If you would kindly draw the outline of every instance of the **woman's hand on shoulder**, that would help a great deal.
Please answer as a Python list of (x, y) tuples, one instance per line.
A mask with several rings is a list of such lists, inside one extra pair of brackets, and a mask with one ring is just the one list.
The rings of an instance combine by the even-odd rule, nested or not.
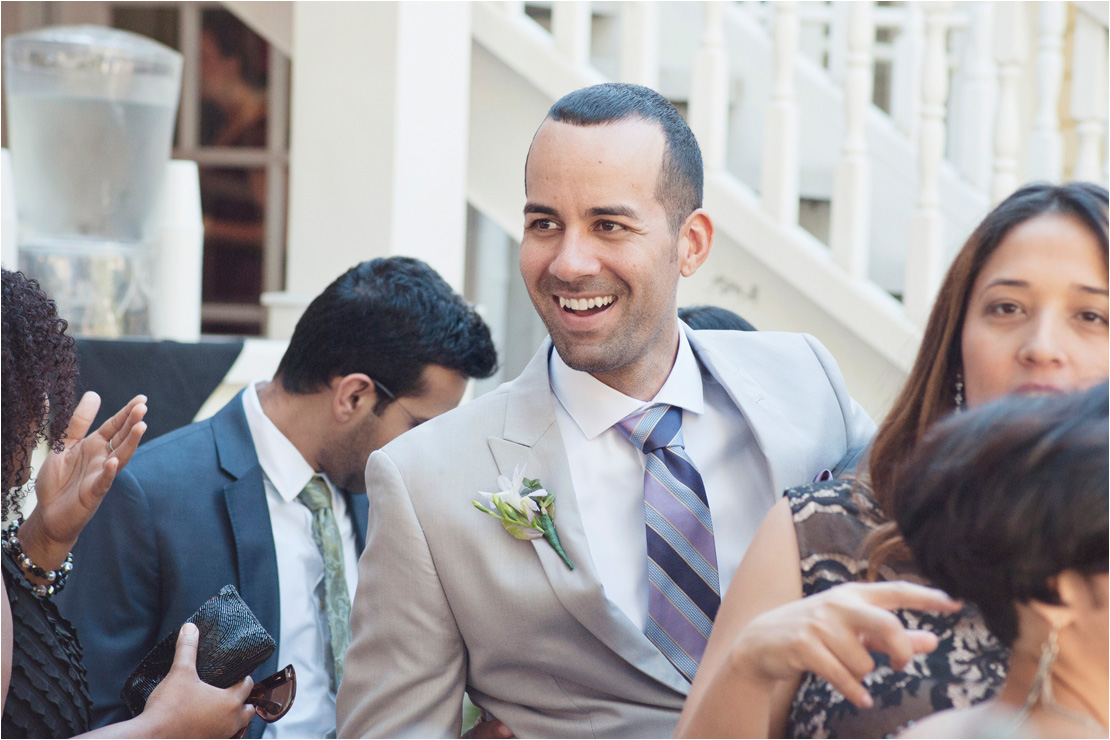
[(93, 433), (86, 436), (100, 406), (99, 395), (87, 391), (76, 408), (65, 434), (62, 451), (49, 453), (36, 478), (35, 485), (37, 505), (20, 530), (20, 540), (31, 561), (45, 568), (55, 568), (72, 548), (81, 531), (92, 517), (110, 487), (115, 476), (129, 461), (147, 427), (142, 420), (147, 410), (145, 396), (137, 396)]
[(937, 647), (937, 637), (929, 631), (907, 629), (891, 611), (899, 609), (945, 612), (957, 611), (962, 605), (939, 590), (901, 581), (877, 583), (848, 583), (765, 612), (749, 622), (737, 636), (731, 651), (733, 670), (768, 681), (795, 680), (808, 671), (823, 677), (857, 707), (870, 708), (873, 700), (860, 681), (876, 667), (869, 650), (888, 654), (894, 670), (902, 670), (915, 654), (930, 652)]

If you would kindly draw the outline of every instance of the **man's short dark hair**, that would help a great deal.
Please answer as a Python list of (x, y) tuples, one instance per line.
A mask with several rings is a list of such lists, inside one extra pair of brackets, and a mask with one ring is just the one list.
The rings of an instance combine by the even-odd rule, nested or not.
[(719, 330), (756, 331), (755, 327), (745, 319), (731, 310), (722, 307), (710, 305), (700, 305), (696, 306), (678, 308), (679, 319), (695, 330)]
[(1104, 383), (1086, 391), (1062, 397), (1032, 399), (1010, 396), (938, 423), (912, 453), (900, 478), (906, 486), (896, 502), (895, 519), (924, 576), (951, 595), (977, 603), (991, 632), (1007, 647), (1018, 637), (1017, 602), (1061, 603), (1053, 577), (1068, 569), (1084, 575), (1106, 574), (1108, 566), (1108, 420), (1108, 385)]
[[(406, 256), (372, 259), (349, 269), (313, 300), (299, 320), (287, 350), (276, 371), (285, 390), (292, 393), (311, 393), (329, 384), (334, 377), (363, 372), (397, 397), (423, 393), (420, 381), (425, 365), (436, 364), (473, 378), (489, 378), (498, 364), (489, 328), (473, 308), (457, 295), (438, 273), (422, 261)], [(379, 413), (392, 400), (382, 393), (374, 412)]]
[(547, 119), (577, 126), (599, 125), (636, 118), (658, 124), (664, 133), (665, 147), (660, 174), (656, 186), (655, 197), (665, 208), (672, 233), (676, 235), (685, 219), (696, 209), (701, 208), (703, 200), (703, 164), (699, 146), (691, 130), (674, 106), (661, 95), (647, 87), (624, 83), (603, 83), (571, 92), (556, 102), (548, 112)]

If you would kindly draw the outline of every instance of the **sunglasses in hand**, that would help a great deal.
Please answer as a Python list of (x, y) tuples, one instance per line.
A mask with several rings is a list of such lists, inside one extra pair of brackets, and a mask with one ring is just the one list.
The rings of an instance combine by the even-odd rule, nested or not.
[[(254, 704), (256, 714), (266, 722), (271, 723), (281, 719), (289, 710), (293, 704), (296, 693), (296, 676), (294, 668), (291, 664), (283, 669), (255, 684), (245, 703)], [(235, 737), (239, 739), (243, 737), (249, 725), (245, 725)]]

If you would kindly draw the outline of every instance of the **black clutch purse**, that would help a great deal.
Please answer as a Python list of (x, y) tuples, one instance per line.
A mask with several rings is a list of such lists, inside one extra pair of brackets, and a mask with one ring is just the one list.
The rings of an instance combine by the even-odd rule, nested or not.
[[(227, 585), (198, 609), (187, 621), (197, 625), (199, 632), (196, 669), (200, 678), (208, 684), (221, 688), (233, 686), (247, 676), (270, 656), (276, 648), (276, 643), (250, 610), (233, 585)], [(133, 717), (141, 713), (151, 693), (170, 671), (174, 657), (179, 629), (163, 638), (142, 660), (124, 684), (121, 697)]]

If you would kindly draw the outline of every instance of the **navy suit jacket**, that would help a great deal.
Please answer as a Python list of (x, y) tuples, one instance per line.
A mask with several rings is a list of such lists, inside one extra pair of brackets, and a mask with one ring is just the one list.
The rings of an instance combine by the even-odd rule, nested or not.
[[(176, 631), (197, 608), (227, 584), (234, 584), (259, 621), (281, 646), (277, 561), (262, 471), (253, 445), (240, 393), (213, 417), (177, 430), (141, 447), (116, 480), (96, 515), (83, 531), (74, 550), (75, 567), (63, 592), (56, 597), (63, 614), (75, 624), (83, 650), (94, 707), (94, 727), (129, 718), (119, 695), (124, 682), (143, 657), (163, 636)], [(367, 521), (367, 496), (342, 492), (353, 520), (357, 550), (362, 552)], [(279, 670), (277, 649), (251, 676), (257, 681)], [(247, 735), (259, 738), (265, 725), (256, 716)]]

